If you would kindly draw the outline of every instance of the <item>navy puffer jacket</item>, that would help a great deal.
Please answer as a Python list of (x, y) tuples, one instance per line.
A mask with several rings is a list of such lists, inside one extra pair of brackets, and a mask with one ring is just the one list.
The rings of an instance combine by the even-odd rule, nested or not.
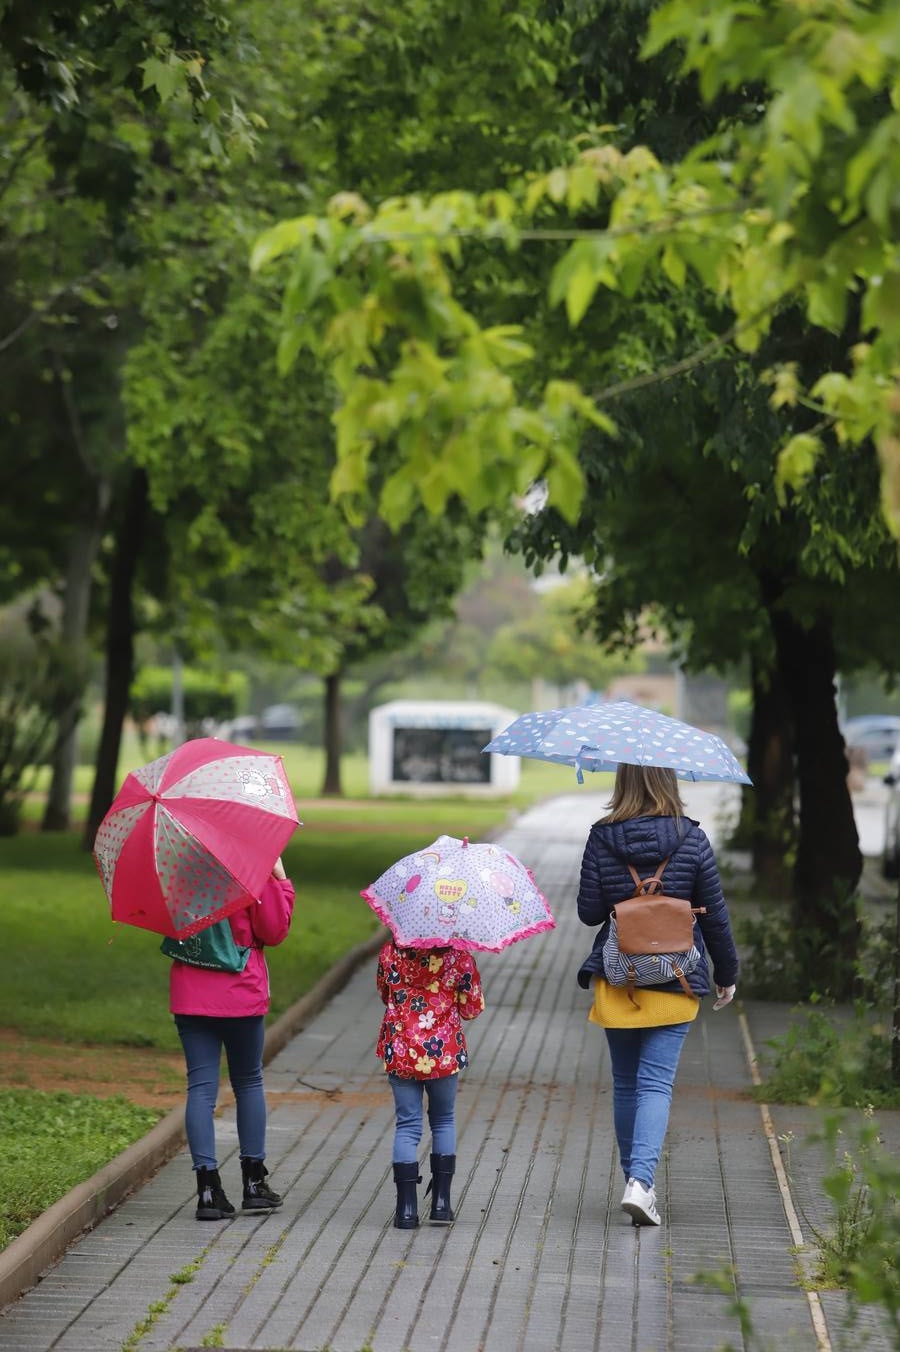
[[(668, 816), (643, 816), (616, 823), (596, 823), (591, 829), (583, 856), (577, 905), (580, 921), (589, 926), (601, 925), (590, 954), (578, 971), (578, 983), (586, 989), (595, 975), (603, 976), (602, 946), (606, 939), (612, 906), (634, 894), (634, 882), (627, 866), (631, 863), (642, 878), (652, 876), (663, 859), (670, 858), (662, 878), (665, 894), (690, 899), (693, 905), (706, 907), (706, 914), (695, 919), (694, 940), (702, 955), (712, 959), (714, 984), (724, 987), (737, 984), (738, 959), (714, 853), (706, 835), (695, 820)], [(704, 960), (687, 978), (696, 996), (710, 993), (709, 974)], [(677, 980), (657, 989), (682, 990)]]

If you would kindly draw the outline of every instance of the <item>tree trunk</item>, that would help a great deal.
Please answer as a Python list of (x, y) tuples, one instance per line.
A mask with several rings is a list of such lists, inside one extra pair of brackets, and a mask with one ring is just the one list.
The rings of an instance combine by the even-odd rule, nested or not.
[[(74, 664), (87, 666), (87, 637), (93, 569), (102, 536), (103, 521), (109, 497), (108, 486), (102, 482), (93, 486), (94, 510), (90, 518), (77, 523), (73, 532), (68, 555), (61, 628), (61, 638)], [(65, 831), (71, 828), (71, 798), (77, 746), (77, 726), (81, 716), (81, 693), (68, 706), (59, 719), (57, 737), (51, 762), (52, 774), (42, 825), (43, 831)]]
[(748, 744), (748, 771), (754, 785), (745, 795), (749, 799), (750, 835), (753, 873), (758, 890), (768, 899), (790, 898), (792, 887), (792, 859), (796, 843), (796, 828), (794, 802), (796, 788), (790, 707), (777, 669), (762, 671), (754, 662), (752, 677), (752, 716)]
[(835, 696), (836, 663), (830, 625), (819, 618), (812, 627), (804, 630), (788, 612), (775, 608), (771, 613), (779, 671), (792, 708), (800, 799), (798, 847), (794, 873), (794, 926), (800, 970), (807, 982), (807, 994), (816, 991), (842, 1001), (853, 996), (860, 929), (853, 895), (862, 871), (862, 859), (847, 778), (847, 764), (843, 739), (839, 729)]
[(148, 506), (148, 486), (144, 470), (134, 470), (128, 487), (126, 500), (117, 533), (111, 580), (106, 639), (106, 685), (104, 715), (91, 800), (84, 838), (85, 849), (92, 849), (98, 827), (114, 799), (123, 724), (128, 710), (129, 692), (133, 674), (134, 622), (133, 587), (142, 546)]
[(323, 796), (344, 796), (341, 784), (341, 759), (342, 739), (341, 716), (341, 687), (342, 673), (336, 671), (325, 678), (324, 687), (324, 731), (325, 773), (321, 792)]
[(893, 1002), (892, 1025), (891, 1058), (891, 1074), (892, 1082), (895, 1086), (900, 1087), (900, 887), (898, 893), (896, 905), (895, 946), (893, 981)]

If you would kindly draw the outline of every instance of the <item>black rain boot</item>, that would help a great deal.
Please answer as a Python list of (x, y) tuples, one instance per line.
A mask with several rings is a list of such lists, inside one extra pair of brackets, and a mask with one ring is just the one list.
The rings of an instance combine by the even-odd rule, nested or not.
[(421, 1180), (416, 1162), (410, 1163), (393, 1163), (393, 1171), (397, 1194), (397, 1198), (394, 1227), (401, 1229), (410, 1229), (419, 1227), (419, 1219), (417, 1207), (417, 1185)]
[(265, 1183), (268, 1173), (262, 1160), (241, 1158), (241, 1163), (243, 1182), (242, 1210), (271, 1211), (282, 1206), (284, 1200)]
[(451, 1208), (450, 1187), (455, 1171), (456, 1155), (438, 1155), (432, 1154), (430, 1158), (432, 1178), (429, 1186), (432, 1196), (429, 1220), (431, 1224), (451, 1224), (455, 1219), (455, 1215)]
[(220, 1220), (233, 1216), (235, 1209), (223, 1191), (218, 1170), (201, 1167), (196, 1172), (198, 1198), (196, 1220)]

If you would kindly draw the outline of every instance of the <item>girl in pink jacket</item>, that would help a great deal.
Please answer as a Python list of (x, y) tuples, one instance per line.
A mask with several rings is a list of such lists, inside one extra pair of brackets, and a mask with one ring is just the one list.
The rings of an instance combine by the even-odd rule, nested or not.
[(197, 1181), (198, 1201), (196, 1216), (199, 1220), (219, 1220), (234, 1214), (235, 1209), (224, 1193), (217, 1166), (214, 1125), (223, 1045), (226, 1053), (229, 1078), (235, 1097), (243, 1186), (242, 1210), (269, 1211), (281, 1206), (283, 1199), (266, 1184), (265, 1152), (266, 1112), (262, 1072), (264, 1020), (269, 1008), (269, 979), (263, 948), (280, 944), (288, 934), (294, 906), (294, 889), (279, 857), (258, 901), (227, 919), (236, 946), (249, 950), (243, 970), (236, 972), (199, 967), (174, 959), (170, 977), (170, 1006), (184, 1050), (187, 1072), (186, 1134)]

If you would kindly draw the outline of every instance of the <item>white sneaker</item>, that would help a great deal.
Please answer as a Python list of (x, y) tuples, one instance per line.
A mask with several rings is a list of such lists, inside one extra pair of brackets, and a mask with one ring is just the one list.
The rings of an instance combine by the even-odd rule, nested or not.
[(661, 1219), (657, 1209), (655, 1191), (652, 1187), (648, 1189), (639, 1181), (629, 1177), (621, 1203), (621, 1208), (631, 1216), (634, 1225), (661, 1225)]

